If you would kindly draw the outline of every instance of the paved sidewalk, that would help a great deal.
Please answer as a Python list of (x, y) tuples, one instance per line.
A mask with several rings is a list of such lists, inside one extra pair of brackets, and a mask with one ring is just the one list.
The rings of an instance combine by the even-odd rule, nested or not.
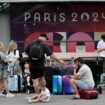
[[(47, 105), (45, 104), (50, 105), (105, 105), (105, 92), (104, 90), (103, 94), (99, 94), (99, 98), (98, 99), (90, 100), (80, 99), (76, 100), (72, 100), (70, 99), (71, 95), (51, 95), (51, 101), (48, 103), (34, 103), (34, 105), (36, 104), (39, 105)], [(21, 93), (17, 93), (15, 97), (14, 98), (10, 98), (0, 97), (0, 105), (27, 105), (29, 104), (25, 101), (25, 97), (29, 96), (33, 96), (33, 94), (27, 94)], [(32, 103), (31, 105), (33, 105)]]

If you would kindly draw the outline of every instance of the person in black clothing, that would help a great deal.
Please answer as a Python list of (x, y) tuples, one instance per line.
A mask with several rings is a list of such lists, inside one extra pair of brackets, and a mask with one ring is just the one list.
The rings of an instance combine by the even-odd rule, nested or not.
[(32, 50), (32, 46), (36, 43), (37, 40), (38, 43), (43, 45), (44, 54), (46, 54), (46, 55), (51, 57), (52, 58), (57, 62), (64, 65), (64, 62), (61, 60), (60, 60), (55, 56), (50, 48), (46, 43), (46, 42), (48, 39), (46, 34), (42, 33), (43, 34), (40, 34), (39, 38), (35, 40), (30, 42), (27, 46), (25, 50), (26, 54), (29, 56), (29, 60), (30, 70), (31, 77), (33, 80), (34, 89), (36, 94), (36, 95), (34, 96), (39, 95), (40, 91), (39, 93), (40, 89), (39, 88), (39, 83), (45, 84), (46, 86), (46, 82), (44, 77), (45, 65), (45, 56), (42, 56), (44, 57), (39, 60), (36, 60), (30, 59), (30, 50)]

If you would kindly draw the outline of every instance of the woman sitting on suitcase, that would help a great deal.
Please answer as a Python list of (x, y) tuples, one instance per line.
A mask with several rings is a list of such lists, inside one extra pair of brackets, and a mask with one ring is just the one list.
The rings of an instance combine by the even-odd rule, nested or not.
[[(78, 90), (78, 88), (81, 89), (88, 90), (89, 89), (93, 89), (95, 85), (95, 84), (91, 70), (92, 69), (88, 68), (90, 67), (85, 64), (84, 63), (82, 58), (80, 57), (78, 57), (75, 61), (74, 71), (75, 71), (73, 76), (71, 76), (71, 78), (70, 82), (75, 92), (75, 96), (74, 94), (73, 99), (79, 99), (80, 97)], [(79, 72), (78, 70), (77, 74), (75, 70), (78, 68), (76, 67), (80, 67)]]

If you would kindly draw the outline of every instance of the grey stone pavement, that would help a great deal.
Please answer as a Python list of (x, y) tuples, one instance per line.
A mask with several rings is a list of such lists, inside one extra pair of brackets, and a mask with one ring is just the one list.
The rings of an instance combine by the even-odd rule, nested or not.
[[(51, 101), (48, 103), (34, 103), (30, 105), (36, 104), (39, 105), (47, 105), (45, 104), (50, 105), (105, 105), (105, 92), (104, 90), (102, 94), (99, 94), (99, 98), (97, 99), (89, 100), (83, 99), (71, 100), (72, 95), (52, 95), (51, 93)], [(32, 97), (34, 95), (32, 94), (19, 93), (15, 93), (15, 97), (13, 98), (0, 97), (0, 105), (28, 105), (28, 104), (25, 99), (25, 97), (30, 96), (28, 97)]]

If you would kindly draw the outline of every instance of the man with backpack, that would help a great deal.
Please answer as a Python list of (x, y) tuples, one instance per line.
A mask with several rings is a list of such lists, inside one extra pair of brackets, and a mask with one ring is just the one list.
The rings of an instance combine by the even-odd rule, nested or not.
[(48, 39), (46, 34), (42, 33), (43, 34), (40, 34), (39, 38), (35, 40), (30, 42), (27, 46), (25, 50), (25, 51), (29, 58), (29, 62), (30, 68), (31, 77), (33, 80), (34, 87), (36, 95), (39, 95), (39, 90), (40, 92), (39, 87), (39, 80), (43, 85), (43, 82), (46, 86), (46, 82), (44, 77), (45, 65), (45, 53), (48, 57), (49, 56), (55, 60), (57, 62), (61, 64), (64, 64), (64, 62), (60, 60), (55, 56), (50, 48), (46, 43), (46, 42)]

